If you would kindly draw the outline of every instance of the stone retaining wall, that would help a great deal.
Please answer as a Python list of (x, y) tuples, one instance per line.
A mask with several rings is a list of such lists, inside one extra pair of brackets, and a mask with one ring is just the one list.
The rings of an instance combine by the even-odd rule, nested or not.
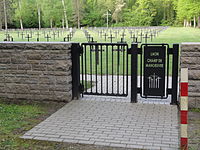
[(72, 76), (71, 70), (72, 66), (71, 55), (71, 50), (72, 44), (68, 43), (25, 43), (27, 42), (19, 43), (10, 43), (0, 43), (0, 98), (20, 100), (23, 99), (28, 100), (32, 100), (45, 101), (43, 100), (52, 101), (70, 101), (72, 98)]
[(187, 67), (189, 70), (189, 107), (192, 108), (200, 108), (200, 43), (183, 43), (181, 46), (181, 67)]

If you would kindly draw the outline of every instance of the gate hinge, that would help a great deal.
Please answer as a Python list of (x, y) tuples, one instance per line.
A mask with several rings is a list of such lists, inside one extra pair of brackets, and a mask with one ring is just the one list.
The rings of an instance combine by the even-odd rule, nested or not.
[(170, 94), (172, 94), (172, 89), (170, 87), (168, 90), (167, 88), (167, 93)]
[(142, 54), (142, 50), (143, 49), (139, 48), (133, 50), (132, 48), (128, 48), (128, 54), (132, 54), (132, 51), (136, 51), (137, 53), (138, 54)]
[(142, 54), (142, 48), (137, 48), (137, 52), (138, 54)]
[(84, 91), (84, 85), (80, 84), (79, 87), (80, 94), (81, 93), (85, 92)]
[(142, 89), (141, 88), (137, 88), (137, 93), (141, 93), (140, 94), (142, 93)]
[(173, 48), (168, 48), (168, 54), (173, 54)]
[(128, 54), (131, 54), (131, 48), (128, 48), (127, 51)]
[(82, 55), (83, 53), (83, 47), (81, 46), (79, 46), (79, 54)]

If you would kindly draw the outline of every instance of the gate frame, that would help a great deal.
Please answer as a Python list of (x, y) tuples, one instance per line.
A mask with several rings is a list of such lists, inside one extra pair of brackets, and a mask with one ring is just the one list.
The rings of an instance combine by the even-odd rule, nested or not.
[[(167, 53), (169, 58), (169, 55), (172, 55), (172, 87), (170, 88), (167, 87), (167, 94), (171, 94), (171, 105), (177, 105), (178, 103), (178, 82), (179, 58), (179, 44), (173, 44), (173, 47), (171, 48), (167, 48)], [(142, 93), (142, 89), (137, 86), (137, 79), (138, 59), (138, 55), (141, 55), (142, 58), (142, 45), (139, 48), (137, 43), (135, 43), (131, 45), (131, 49), (129, 50), (131, 55), (131, 103), (137, 103), (137, 94), (141, 94)], [(142, 44), (144, 45), (148, 46), (149, 45), (168, 45), (163, 43), (164, 44)]]
[[(87, 89), (85, 93), (85, 88), (83, 84), (84, 83), (80, 83), (82, 88), (82, 95), (94, 95), (111, 96), (115, 96), (126, 97), (128, 96), (128, 66), (129, 62), (128, 60), (129, 52), (129, 48), (127, 43), (101, 43), (93, 42), (90, 42), (86, 43), (81, 43), (82, 54), (81, 57), (81, 62), (83, 58), (84, 53), (86, 57), (86, 50), (87, 46), (90, 46), (90, 52), (91, 50), (91, 46), (94, 46), (95, 48), (96, 49), (92, 51), (94, 51), (96, 56), (95, 55), (95, 59), (98, 54), (99, 53), (98, 46), (101, 46), (101, 50), (102, 48), (102, 46), (106, 46), (108, 48), (110, 47), (108, 46), (112, 46), (112, 48), (115, 46), (119, 47), (123, 47), (124, 49), (124, 54), (123, 52), (125, 58), (127, 59), (125, 64), (124, 65), (127, 69), (124, 73), (123, 76), (125, 79), (126, 77), (126, 83), (125, 81), (123, 82), (127, 84), (123, 86), (126, 90), (126, 92), (121, 94), (119, 92), (115, 93), (108, 93), (108, 89), (107, 88), (107, 93), (98, 93), (97, 91), (93, 93), (94, 92), (87, 92)], [(118, 51), (118, 56), (120, 55), (120, 51)], [(83, 61), (81, 67), (83, 67), (83, 65), (86, 65), (86, 64), (83, 64)], [(108, 52), (108, 49), (106, 51), (107, 54), (105, 55), (107, 56)], [(106, 56), (106, 61), (108, 61), (108, 56), (107, 58)], [(96, 79), (97, 77), (97, 73), (93, 75), (96, 75)], [(82, 79), (83, 77), (84, 76), (82, 72)], [(112, 54), (113, 54), (114, 49), (113, 48)], [(106, 73), (107, 76), (110, 74)], [(119, 73), (117, 76), (119, 77)], [(120, 87), (116, 88), (119, 89), (119, 88)], [(95, 64), (97, 65), (96, 62)], [(114, 75), (113, 73), (112, 76)], [(98, 51), (96, 51), (97, 49)], [(102, 51), (104, 51), (103, 49)], [(101, 75), (102, 77), (102, 74)]]

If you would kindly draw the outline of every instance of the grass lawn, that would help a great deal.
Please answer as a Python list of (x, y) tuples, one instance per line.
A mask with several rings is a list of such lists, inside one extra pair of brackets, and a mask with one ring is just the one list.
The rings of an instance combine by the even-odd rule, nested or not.
[[(93, 145), (77, 144), (68, 143), (43, 141), (22, 139), (20, 138), (25, 132), (29, 130), (49, 116), (64, 105), (64, 103), (55, 103), (51, 102), (41, 103), (32, 102), (26, 103), (24, 102), (10, 103), (0, 100), (0, 150), (112, 150), (114, 149), (111, 147), (97, 146)], [(114, 148), (116, 150), (124, 150), (126, 149), (118, 148)]]
[[(51, 105), (53, 104), (41, 104), (33, 103), (29, 104), (23, 103), (18, 104), (6, 103), (2, 101), (0, 101), (0, 148), (1, 150), (6, 149), (4, 150), (20, 149), (18, 150), (25, 149), (40, 149), (44, 147), (44, 149), (49, 147), (49, 145), (42, 142), (35, 141), (29, 140), (25, 140), (18, 138), (21, 136), (27, 131), (29, 130), (44, 119), (45, 118), (63, 105), (64, 104)], [(50, 147), (52, 146), (54, 145), (50, 145)]]
[(171, 27), (166, 30), (160, 33), (157, 38), (154, 39), (153, 42), (158, 43), (166, 43), (170, 44), (177, 43), (179, 44), (185, 42), (200, 42), (200, 29), (196, 28), (192, 28), (178, 27)]
[[(156, 38), (154, 38), (152, 42), (149, 43), (166, 43), (170, 44), (174, 43), (191, 42), (200, 42), (200, 29), (196, 28), (182, 27), (169, 27), (167, 30), (160, 32)], [(77, 30), (74, 35), (72, 39), (72, 42), (78, 42), (80, 43), (87, 42), (86, 38), (82, 30)], [(52, 34), (54, 33), (52, 32), (49, 33), (50, 30), (46, 30), (45, 33), (45, 34), (49, 34), (51, 37), (50, 41), (58, 41), (63, 41), (64, 37), (66, 37), (69, 32), (70, 31), (64, 31), (58, 35), (58, 33), (55, 37), (55, 40), (54, 39)], [(19, 37), (17, 31), (9, 31), (9, 33), (14, 39), (14, 41), (27, 41), (26, 36), (25, 34), (23, 40), (20, 32)], [(101, 38), (99, 37), (97, 32), (92, 30), (88, 30), (92, 37), (93, 36), (95, 41), (102, 42), (110, 42), (110, 39), (104, 40), (104, 37)], [(129, 45), (131, 42), (130, 35), (127, 29), (125, 32), (126, 33), (125, 40), (126, 41), (127, 41)], [(44, 32), (45, 31), (40, 31), (40, 41), (48, 41), (45, 39)], [(0, 31), (0, 41), (4, 41), (2, 40), (6, 38), (5, 33), (4, 31)], [(31, 41), (36, 41), (37, 35), (37, 31), (34, 31), (33, 34), (32, 39), (29, 40)], [(116, 36), (114, 40), (113, 38), (113, 42), (117, 42), (120, 41), (121, 37), (120, 37), (122, 30), (117, 38)], [(24, 31), (24, 35), (26, 32), (27, 31)], [(30, 35), (30, 32), (27, 32), (27, 34), (29, 33)]]

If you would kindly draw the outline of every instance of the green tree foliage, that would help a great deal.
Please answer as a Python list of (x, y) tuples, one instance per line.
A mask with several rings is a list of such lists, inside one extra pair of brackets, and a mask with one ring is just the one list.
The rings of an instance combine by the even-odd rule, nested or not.
[[(45, 27), (49, 28), (58, 27), (71, 27), (94, 26), (98, 27), (101, 26), (106, 26), (107, 20), (106, 13), (109, 12), (109, 26), (145, 26), (168, 25), (173, 25), (177, 24), (187, 26), (200, 26), (200, 0), (6, 0), (6, 7), (7, 17), (6, 17), (9, 27), (28, 28), (36, 28)], [(4, 9), (5, 9), (3, 4), (4, 0), (0, 0), (0, 29), (5, 26), (5, 21)]]
[(15, 10), (15, 12), (13, 18), (13, 19), (15, 22), (16, 27), (20, 28), (20, 19), (22, 19), (23, 26), (26, 28), (31, 27), (29, 28), (33, 28), (37, 26), (38, 26), (37, 23), (37, 7), (35, 1), (36, 0), (16, 0), (16, 4), (15, 2), (13, 6)]
[(177, 18), (179, 22), (183, 22), (184, 24), (184, 26), (191, 26), (193, 24), (195, 26), (197, 22), (196, 18), (197, 19), (198, 17), (198, 24), (200, 28), (200, 1), (198, 0), (178, 0), (177, 7)]
[(84, 8), (84, 15), (82, 21), (82, 26), (88, 26), (86, 25), (95, 26), (104, 26), (104, 22), (103, 15), (104, 12), (100, 9), (100, 5), (102, 4), (97, 3), (97, 1), (92, 0), (88, 0), (84, 2), (86, 3), (85, 4), (83, 10)]
[(153, 24), (153, 20), (157, 13), (156, 10), (155, 6), (153, 2), (154, 1), (148, 0), (138, 0), (135, 4), (130, 10), (130, 8), (126, 8), (124, 14), (124, 21), (127, 26), (132, 26), (132, 23), (135, 26), (149, 26)]

